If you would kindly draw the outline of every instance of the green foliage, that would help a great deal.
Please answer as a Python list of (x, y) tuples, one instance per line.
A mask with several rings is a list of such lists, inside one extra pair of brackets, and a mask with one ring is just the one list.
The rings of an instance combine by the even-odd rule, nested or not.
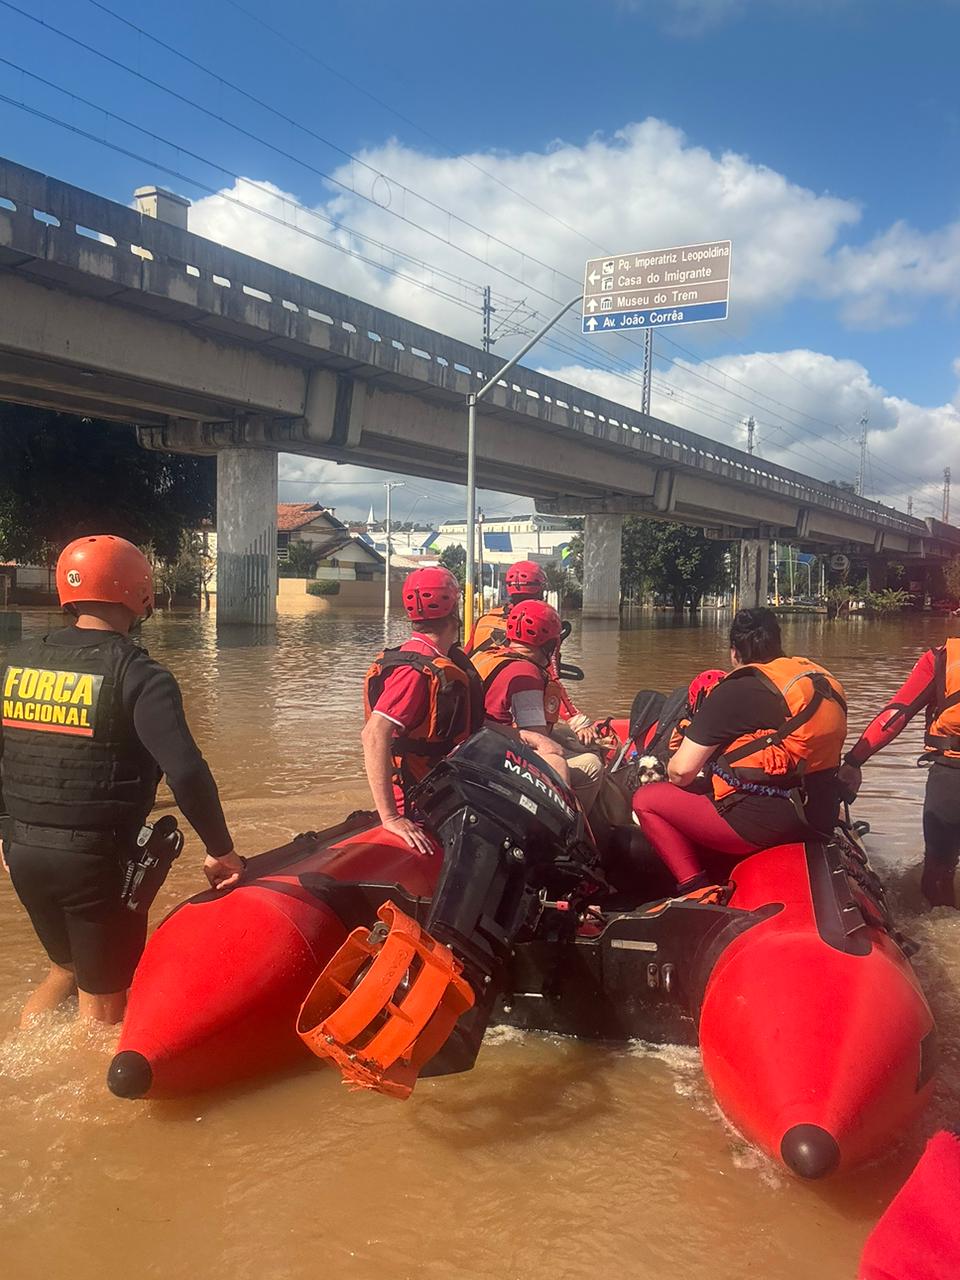
[(583, 577), (583, 533), (578, 531), (570, 540), (568, 557), (566, 561), (567, 566), (578, 582), (582, 583)]
[(697, 608), (707, 592), (723, 590), (729, 586), (728, 560), (729, 544), (707, 538), (702, 530), (678, 524), (627, 516), (624, 522), (621, 558), (621, 577), (624, 591), (637, 593), (652, 592), (677, 608), (687, 607)]
[(912, 596), (908, 590), (887, 588), (872, 592), (865, 580), (855, 587), (844, 584), (839, 584), (829, 587), (826, 594), (827, 618), (850, 617), (852, 600), (863, 601), (863, 611), (867, 616), (877, 618), (887, 617), (900, 612), (911, 603)]
[(284, 562), (279, 562), (278, 571), (280, 576), (287, 578), (313, 578), (321, 555), (308, 543), (300, 541), (290, 541), (288, 549), (288, 559)]
[(465, 579), (466, 551), (462, 545), (448, 546), (440, 553), (439, 563), (450, 571), (456, 578), (462, 587)]
[(950, 598), (960, 600), (960, 556), (955, 556), (943, 565), (943, 576), (946, 593)]
[(830, 620), (848, 614), (854, 591), (849, 585), (843, 584), (828, 586), (826, 593), (827, 615)]
[(181, 534), (176, 554), (172, 559), (160, 559), (153, 556), (155, 589), (157, 600), (163, 600), (169, 609), (175, 596), (195, 598), (199, 596), (204, 576), (204, 568), (201, 553), (201, 535), (185, 529)]
[(862, 598), (864, 602), (865, 612), (871, 617), (883, 617), (901, 612), (910, 602), (911, 598), (910, 594), (907, 590), (886, 588), (880, 591), (870, 591), (864, 592)]
[(570, 575), (563, 567), (553, 563), (544, 565), (544, 572), (549, 590), (556, 591), (562, 595), (569, 583)]
[[(579, 583), (570, 569), (562, 565), (550, 563), (544, 566), (544, 570), (549, 590), (557, 592), (561, 608), (566, 604), (572, 607), (579, 607), (582, 603), (582, 593)], [(565, 565), (570, 565), (568, 560)]]
[(323, 579), (321, 580), (313, 580), (307, 583), (306, 588), (306, 593), (313, 596), (334, 596), (340, 593), (341, 585), (339, 580), (331, 579)]
[(9, 404), (0, 404), (0, 558), (44, 564), (52, 562), (65, 544), (86, 533), (114, 533), (140, 545), (151, 544), (163, 560), (176, 561), (181, 553), (181, 533), (214, 516), (216, 474), (215, 459), (146, 451), (138, 445), (133, 427)]

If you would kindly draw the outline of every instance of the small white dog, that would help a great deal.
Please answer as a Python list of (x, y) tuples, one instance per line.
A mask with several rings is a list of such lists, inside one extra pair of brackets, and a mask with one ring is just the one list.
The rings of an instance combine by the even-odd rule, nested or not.
[(652, 783), (666, 780), (666, 771), (663, 764), (655, 755), (643, 755), (635, 762), (637, 786), (644, 786)]

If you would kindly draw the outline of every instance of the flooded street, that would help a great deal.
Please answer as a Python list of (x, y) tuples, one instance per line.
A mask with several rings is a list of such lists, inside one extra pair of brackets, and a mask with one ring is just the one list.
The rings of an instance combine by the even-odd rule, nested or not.
[[(172, 1280), (303, 1280), (323, 1275), (345, 1280), (579, 1280), (597, 1276), (697, 1280), (852, 1280), (864, 1238), (910, 1167), (926, 1134), (960, 1116), (960, 913), (921, 911), (917, 889), (923, 773), (914, 767), (922, 732), (916, 724), (868, 768), (856, 815), (872, 822), (867, 848), (888, 883), (900, 927), (924, 944), (917, 965), (940, 1027), (943, 1056), (935, 1103), (919, 1128), (884, 1163), (822, 1186), (793, 1182), (744, 1145), (716, 1113), (692, 1050), (614, 1048), (494, 1030), (469, 1074), (421, 1084), (408, 1103), (347, 1093), (333, 1072), (309, 1065), (294, 1075), (183, 1102), (130, 1103), (112, 1098), (103, 1081), (117, 1032), (78, 1027), (67, 1015), (21, 1035), (14, 1032), (19, 1006), (46, 966), (7, 879), (0, 886), (0, 1236), (5, 1274), (16, 1280), (102, 1280), (103, 1275)], [(379, 615), (318, 612), (281, 618), (275, 641), (218, 641), (211, 617), (160, 615), (144, 628), (147, 645), (180, 679), (191, 724), (217, 778), (239, 852), (254, 854), (368, 804), (359, 745), (362, 675), (384, 636)], [(588, 671), (574, 698), (591, 714), (625, 713), (639, 687), (671, 689), (705, 666), (726, 665), (726, 614), (681, 626), (668, 616), (638, 615), (625, 624), (578, 623), (563, 655)], [(786, 649), (822, 660), (847, 687), (852, 739), (900, 682), (923, 648), (944, 638), (947, 624), (941, 619), (832, 623), (806, 616), (784, 621)], [(201, 849), (191, 835), (153, 914), (201, 887)], [(60, 624), (55, 614), (25, 613), (25, 635)]]

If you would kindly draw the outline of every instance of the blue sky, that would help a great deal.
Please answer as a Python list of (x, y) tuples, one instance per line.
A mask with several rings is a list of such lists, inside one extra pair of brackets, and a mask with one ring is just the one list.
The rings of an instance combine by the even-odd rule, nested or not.
[[(0, 154), (119, 200), (152, 180), (196, 199), (194, 228), (475, 342), (480, 320), (469, 308), (478, 284), (490, 282), (508, 307), (525, 297), (521, 318), (570, 289), (544, 271), (546, 262), (575, 277), (593, 253), (730, 235), (735, 243), (730, 321), (671, 331), (661, 348), (653, 410), (695, 430), (740, 443), (739, 417), (754, 411), (765, 456), (824, 474), (849, 475), (861, 413), (870, 416), (871, 492), (903, 505), (908, 493), (931, 508), (957, 438), (960, 268), (960, 0), (542, 0), (499, 3), (278, 0), (171, 0), (163, 6), (130, 0), (20, 0), (0, 6), (4, 37), (0, 57), (196, 153), (192, 158), (0, 62), (0, 93), (139, 154), (138, 161), (0, 102)], [(293, 233), (277, 236), (261, 217), (208, 194), (220, 189), (265, 208), (275, 187), (339, 224), (356, 249), (376, 239), (404, 253), (409, 274), (437, 283), (430, 266), (462, 280), (455, 309), (425, 289), (390, 281)], [(601, 348), (563, 338), (566, 350), (540, 348), (533, 362), (618, 398), (636, 398), (635, 347)], [(53, 33), (53, 26), (207, 108), (206, 115)], [(156, 44), (152, 35), (261, 99), (260, 107)], [(288, 465), (306, 477), (333, 477), (327, 463)], [(371, 170), (388, 175), (376, 203)], [(414, 227), (395, 218), (397, 208), (414, 209)]]

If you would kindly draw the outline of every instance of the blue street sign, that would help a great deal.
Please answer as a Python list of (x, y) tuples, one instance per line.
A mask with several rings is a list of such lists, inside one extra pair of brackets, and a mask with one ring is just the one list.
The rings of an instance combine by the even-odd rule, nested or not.
[(684, 305), (605, 314), (600, 312), (582, 317), (582, 333), (589, 334), (621, 330), (654, 329), (674, 325), (726, 319), (728, 314), (728, 301), (721, 301), (692, 305)]

